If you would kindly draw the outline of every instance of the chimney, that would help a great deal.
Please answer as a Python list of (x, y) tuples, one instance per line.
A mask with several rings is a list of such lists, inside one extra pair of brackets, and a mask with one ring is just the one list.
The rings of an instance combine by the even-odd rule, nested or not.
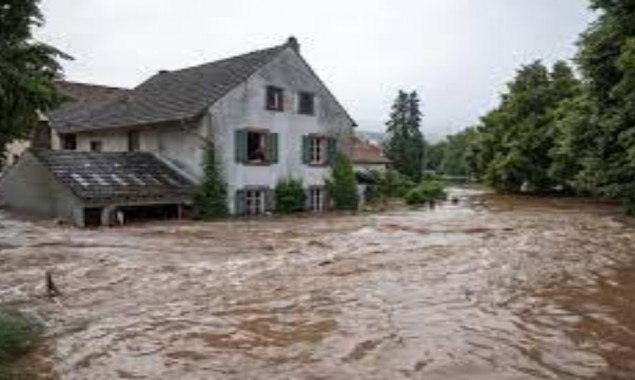
[(292, 36), (290, 37), (289, 37), (286, 43), (286, 45), (294, 50), (295, 52), (300, 53), (300, 46), (298, 41), (296, 37)]
[(158, 73), (159, 74), (166, 74), (170, 72), (169, 70), (161, 69), (163, 70), (159, 70)]

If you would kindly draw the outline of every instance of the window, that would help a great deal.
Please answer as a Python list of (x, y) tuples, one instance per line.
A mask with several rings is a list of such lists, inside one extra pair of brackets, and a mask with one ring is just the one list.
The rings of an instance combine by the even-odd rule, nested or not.
[(128, 151), (131, 152), (135, 152), (140, 150), (140, 132), (137, 130), (133, 131), (128, 132)]
[(245, 210), (247, 215), (256, 215), (263, 214), (265, 209), (265, 194), (263, 190), (245, 190)]
[(314, 136), (310, 138), (310, 164), (315, 165), (321, 165), (326, 162), (325, 158), (326, 154), (325, 155), (326, 147), (326, 138), (322, 137)]
[(332, 163), (337, 153), (337, 142), (336, 138), (329, 137), (322, 135), (309, 134), (309, 135), (302, 136), (302, 162), (307, 165), (324, 166)]
[(266, 90), (266, 109), (276, 111), (284, 111), (284, 90), (278, 87), (268, 86)]
[(306, 92), (300, 92), (298, 95), (298, 113), (306, 115), (315, 115), (315, 98), (314, 94)]
[(235, 136), (235, 142), (236, 162), (254, 165), (265, 165), (276, 164), (278, 161), (278, 134), (270, 132), (266, 130), (258, 130), (244, 129), (242, 130), (237, 130)]
[(309, 190), (309, 207), (310, 211), (319, 212), (324, 209), (324, 192), (323, 188), (319, 187), (311, 187)]
[(266, 152), (266, 132), (253, 132), (251, 131), (247, 133), (247, 160), (252, 163), (264, 163), (267, 161)]
[(66, 135), (61, 135), (62, 145), (62, 149), (65, 150), (76, 150), (77, 148), (77, 139), (75, 134), (64, 134)]
[(103, 149), (103, 145), (102, 141), (94, 140), (96, 141), (90, 141), (90, 150), (96, 152), (101, 152)]

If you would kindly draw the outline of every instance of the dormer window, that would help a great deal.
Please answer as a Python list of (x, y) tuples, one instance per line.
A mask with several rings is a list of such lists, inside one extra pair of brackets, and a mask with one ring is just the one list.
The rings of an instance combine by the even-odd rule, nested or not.
[(95, 152), (102, 152), (103, 150), (103, 142), (98, 140), (92, 140), (94, 141), (90, 141), (90, 151)]
[(284, 91), (282, 88), (271, 86), (266, 87), (266, 109), (274, 111), (284, 111)]
[(131, 152), (136, 152), (140, 150), (140, 131), (136, 130), (135, 130), (128, 132), (128, 151)]
[(59, 136), (61, 137), (62, 147), (63, 150), (76, 150), (77, 148), (77, 139), (75, 134), (66, 134)]
[(315, 115), (315, 95), (311, 93), (305, 92), (300, 92), (298, 95), (298, 113), (305, 115)]

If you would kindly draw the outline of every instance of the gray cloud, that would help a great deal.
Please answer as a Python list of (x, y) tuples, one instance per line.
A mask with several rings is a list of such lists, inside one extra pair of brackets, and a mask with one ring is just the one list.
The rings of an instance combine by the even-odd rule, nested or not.
[(520, 65), (538, 59), (551, 63), (555, 60), (574, 56), (576, 36), (594, 19), (584, 0), (374, 0), (301, 2), (290, 0), (238, 0), (228, 1), (192, 0), (45, 0), (43, 5), (47, 23), (38, 36), (76, 57), (75, 61), (65, 64), (67, 79), (113, 85), (134, 86), (158, 70), (183, 67), (281, 43), (290, 35), (296, 35), (301, 42), (303, 54), (364, 129), (381, 130), (397, 90), (403, 88), (420, 90), (424, 105), (424, 132), (431, 137), (458, 130), (476, 122), (482, 113), (497, 103), (499, 93)]

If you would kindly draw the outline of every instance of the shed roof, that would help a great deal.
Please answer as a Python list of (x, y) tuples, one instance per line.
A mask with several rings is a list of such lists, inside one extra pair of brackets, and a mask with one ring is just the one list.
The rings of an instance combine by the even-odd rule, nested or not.
[(376, 145), (370, 143), (359, 139), (355, 139), (352, 145), (351, 150), (351, 161), (355, 164), (386, 164), (390, 163), (390, 160), (384, 156), (380, 147)]
[(34, 156), (47, 167), (58, 180), (72, 191), (80, 199), (91, 202), (109, 202), (128, 201), (132, 202), (182, 200), (190, 198), (194, 191), (194, 184), (151, 153), (145, 152), (87, 152), (65, 151), (33, 150)]

